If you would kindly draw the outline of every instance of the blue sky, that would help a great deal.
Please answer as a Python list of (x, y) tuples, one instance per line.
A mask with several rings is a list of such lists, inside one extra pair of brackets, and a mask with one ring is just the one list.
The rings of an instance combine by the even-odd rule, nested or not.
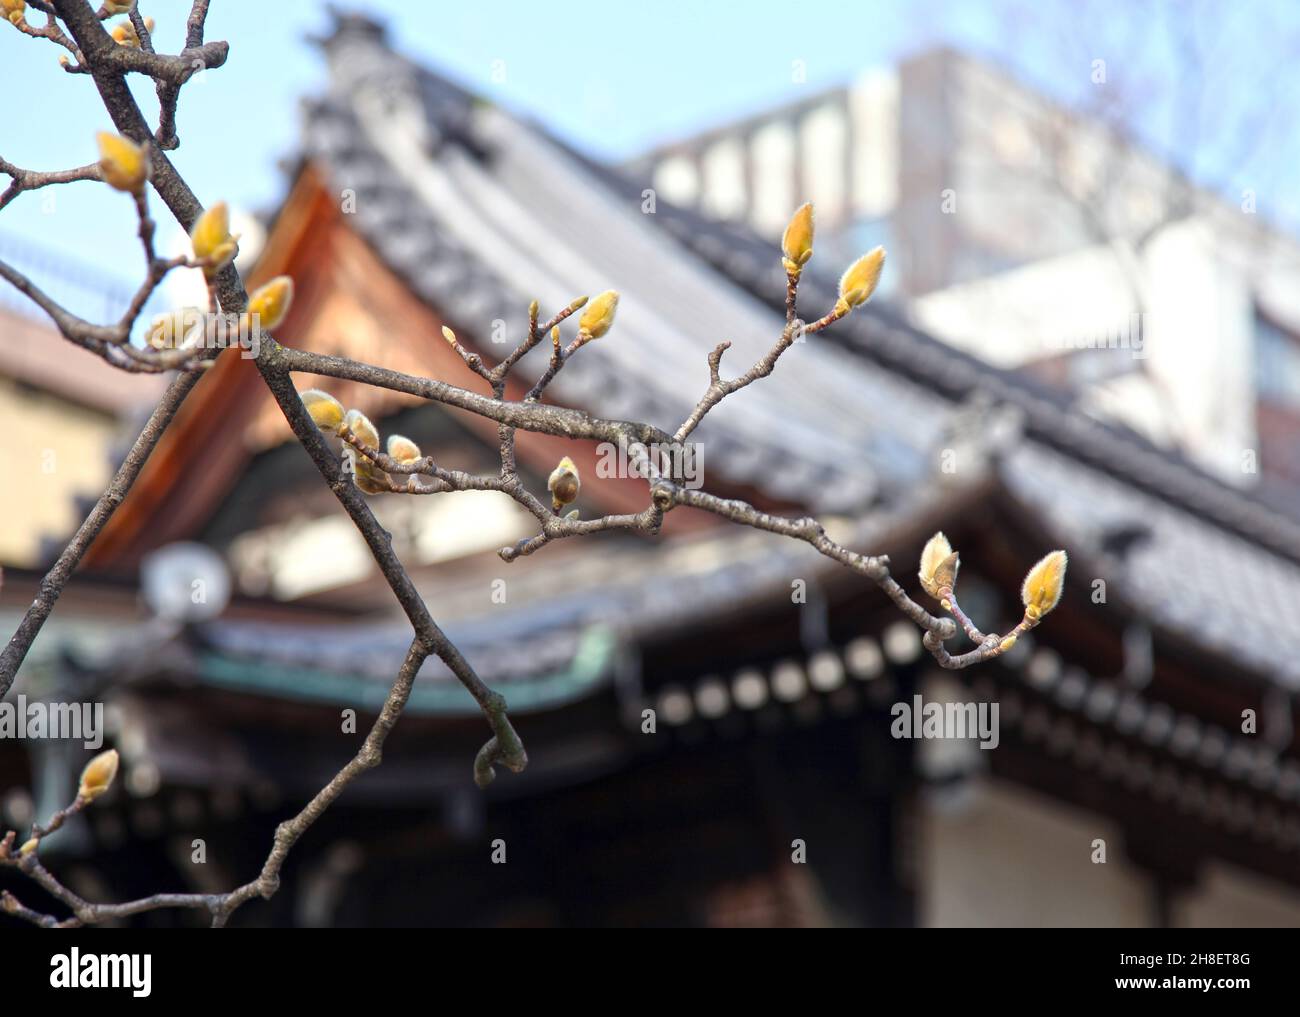
[[(1125, 109), (1137, 132), (1161, 152), (1229, 193), (1248, 186), (1258, 191), (1261, 214), (1297, 222), (1300, 184), (1288, 171), (1300, 157), (1291, 116), (1300, 105), (1291, 55), (1300, 48), (1300, 16), (1286, 0), (1081, 3), (1077, 0), (894, 3), (842, 0), (658, 3), (525, 2), (449, 3), (370, 0), (365, 9), (387, 22), (399, 49), (449, 73), (482, 95), (532, 116), (597, 157), (622, 158), (653, 144), (851, 79), (856, 73), (942, 41), (986, 55), (1032, 83), (1070, 102), (1093, 102), (1098, 94), (1089, 77), (1093, 59), (1105, 59), (1113, 93), (1137, 96)], [(237, 207), (271, 210), (285, 190), (283, 162), (296, 148), (299, 98), (321, 88), (322, 60), (304, 38), (327, 24), (326, 6), (313, 0), (213, 0), (207, 36), (232, 42), (229, 63), (186, 89), (180, 111), (181, 148), (173, 157), (205, 203), (223, 197)], [(0, 64), (9, 100), (0, 107), (0, 156), (42, 170), (94, 160), (94, 132), (108, 125), (91, 81), (58, 68), (56, 47), (0, 26)], [(129, 200), (90, 183), (58, 188), (53, 209), (38, 194), (25, 195), (0, 214), (0, 252), (35, 241), (70, 272), (75, 260), (131, 283), (140, 267)], [(142, 0), (143, 11), (156, 19), (158, 47), (174, 51), (180, 45), (189, 0)], [(149, 83), (135, 81), (145, 111), (156, 109)], [(806, 66), (806, 82), (792, 82), (792, 62)]]

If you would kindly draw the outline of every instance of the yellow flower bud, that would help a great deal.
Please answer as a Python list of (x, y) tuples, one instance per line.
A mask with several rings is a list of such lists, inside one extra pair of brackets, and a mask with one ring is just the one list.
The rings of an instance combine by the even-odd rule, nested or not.
[(201, 308), (190, 306), (156, 316), (151, 323), (147, 336), (147, 342), (153, 348), (159, 350), (181, 348), (188, 348), (196, 344), (201, 337), (205, 321), (205, 314)]
[(104, 8), (110, 16), (114, 16), (122, 14), (128, 14), (135, 5), (135, 0), (104, 0), (103, 5)]
[(234, 258), (238, 251), (237, 236), (232, 236), (229, 231), (229, 211), (225, 202), (217, 202), (205, 211), (195, 222), (190, 234), (192, 247), (196, 259), (206, 262), (205, 274), (210, 276)]
[(20, 857), (25, 857), (35, 852), (39, 844), (38, 838), (33, 837), (25, 842), (20, 848), (19, 853)]
[(116, 750), (108, 750), (94, 757), (86, 766), (82, 772), (78, 796), (91, 802), (108, 790), (116, 775), (119, 763), (119, 757)]
[[(140, 40), (134, 26), (130, 21), (126, 20), (118, 23), (110, 31), (111, 37), (119, 44), (132, 48), (140, 48)], [(152, 33), (154, 26), (154, 18), (145, 18), (144, 23), (148, 32)]]
[(350, 469), (356, 486), (365, 493), (372, 494), (384, 493), (390, 490), (390, 477), (369, 459), (352, 446), (346, 444), (343, 449), (344, 459)]
[(149, 174), (149, 162), (147, 150), (122, 136), (108, 132), (97, 132), (97, 138), (100, 154), (99, 167), (105, 181), (117, 190), (138, 194)]
[[(940, 562), (933, 575), (933, 580), (938, 590), (954, 591), (959, 567), (959, 556), (957, 552), (953, 552)], [(952, 610), (945, 597), (944, 604), (945, 609)]]
[(589, 297), (584, 295), (572, 301), (568, 306), (568, 310), (573, 313), (582, 308), (588, 303)]
[(300, 392), (300, 398), (316, 426), (322, 431), (330, 433), (337, 432), (344, 419), (344, 408), (336, 398), (324, 391), (313, 389)]
[(925, 592), (936, 599), (940, 597), (940, 590), (944, 588), (943, 580), (948, 579), (948, 589), (952, 589), (956, 576), (956, 562), (949, 569), (945, 569), (945, 563), (956, 557), (946, 536), (940, 531), (932, 536), (923, 549), (918, 576)]
[(786, 260), (794, 265), (794, 273), (811, 258), (813, 250), (814, 228), (813, 204), (805, 203), (796, 210), (784, 232), (782, 239), (782, 248)]
[(1027, 574), (1022, 586), (1022, 601), (1025, 607), (1025, 615), (1035, 622), (1048, 613), (1058, 604), (1061, 597), (1068, 558), (1065, 550), (1056, 550), (1043, 557)]
[(25, 11), (26, 5), (25, 0), (0, 0), (0, 12), (2, 12), (6, 20), (15, 25), (17, 25), (25, 20)]
[(277, 328), (284, 320), (292, 303), (294, 292), (293, 280), (288, 276), (281, 275), (274, 278), (259, 288), (250, 296), (247, 311), (248, 318), (257, 323), (260, 329), (268, 330)]
[(387, 454), (395, 460), (404, 464), (412, 463), (422, 458), (421, 452), (418, 446), (408, 438), (398, 435), (392, 435), (388, 438), (386, 446)]
[(371, 421), (360, 411), (354, 409), (348, 411), (344, 418), (340, 433), (353, 435), (365, 446), (377, 451), (380, 446), (379, 433)]
[(1004, 653), (1015, 647), (1018, 637), (1013, 634), (1002, 639), (998, 648), (998, 653)]
[(445, 325), (440, 329), (445, 340), (451, 345), (455, 346), (457, 342), (457, 338), (453, 330)]
[(615, 291), (609, 290), (600, 294), (590, 302), (579, 321), (579, 332), (593, 339), (599, 338), (608, 332), (613, 323), (620, 295)]
[(839, 296), (851, 308), (859, 306), (867, 301), (876, 289), (884, 264), (886, 253), (883, 247), (876, 247), (856, 260), (842, 276), (839, 287)]
[(548, 479), (548, 490), (552, 495), (554, 511), (558, 512), (563, 506), (571, 504), (578, 496), (581, 485), (577, 467), (569, 457), (564, 456)]

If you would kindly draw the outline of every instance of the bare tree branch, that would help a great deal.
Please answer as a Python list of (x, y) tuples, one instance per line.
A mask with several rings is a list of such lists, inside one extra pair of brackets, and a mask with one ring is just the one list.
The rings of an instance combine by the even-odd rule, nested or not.
[[(854, 266), (880, 255), (825, 316), (806, 326), (795, 314), (800, 262), (787, 262), (786, 321), (774, 346), (742, 376), (724, 382), (719, 373), (725, 342), (709, 355), (710, 386), (673, 436), (653, 424), (605, 419), (540, 401), (547, 387), (576, 352), (609, 328), (618, 294), (597, 297), (595, 325), (584, 318), (576, 338), (563, 346), (558, 326), (587, 301), (579, 298), (542, 325), (536, 303), (529, 308), (528, 333), (513, 352), (491, 370), (448, 331), (445, 336), (471, 371), (489, 384), (491, 395), (342, 358), (293, 349), (266, 335), (254, 355), (257, 368), (290, 427), (361, 536), (414, 631), (413, 642), (361, 750), (292, 818), (279, 825), (259, 876), (225, 894), (159, 894), (120, 904), (92, 904), (68, 889), (39, 861), (40, 841), (94, 799), (83, 792), (15, 853), (13, 831), (0, 840), (0, 864), (19, 869), (67, 908), (73, 917), (61, 919), (29, 909), (9, 893), (0, 898), (2, 910), (46, 928), (93, 924), (167, 907), (207, 910), (213, 926), (222, 926), (242, 903), (277, 892), (282, 865), (292, 847), (353, 780), (380, 762), (383, 743), (402, 714), (415, 679), (427, 657), (436, 655), (476, 700), (492, 732), (474, 760), (473, 775), (480, 788), (493, 781), (497, 764), (518, 772), (528, 763), (525, 748), (508, 717), (504, 698), (486, 685), (433, 619), (350, 471), (328, 445), (292, 382), (294, 372), (349, 379), (466, 410), (498, 424), (501, 470), (495, 475), (475, 475), (439, 467), (430, 457), (398, 460), (350, 433), (343, 433), (349, 463), (359, 455), (389, 476), (376, 490), (414, 494), (490, 489), (512, 498), (538, 519), (541, 532), (499, 552), (506, 561), (532, 553), (555, 539), (617, 529), (658, 533), (666, 513), (683, 504), (737, 523), (806, 542), (820, 553), (871, 580), (924, 632), (924, 644), (943, 668), (962, 668), (998, 655), (1042, 616), (1028, 612), (1011, 636), (983, 635), (965, 615), (948, 587), (941, 600), (977, 648), (954, 656), (943, 645), (959, 632), (955, 620), (930, 614), (890, 576), (888, 557), (855, 553), (827, 536), (823, 525), (811, 517), (792, 519), (688, 487), (672, 474), (664, 475), (643, 448), (653, 444), (681, 450), (684, 441), (723, 398), (772, 373), (782, 353), (803, 336), (826, 328), (870, 296), (884, 255), (877, 250)], [(211, 357), (195, 350), (139, 350), (129, 344), (130, 329), (159, 282), (173, 267), (206, 267), (212, 311), (243, 317), (249, 298), (233, 265), (155, 257), (154, 226), (143, 191), (135, 194), (140, 238), (148, 266), (146, 279), (116, 325), (97, 326), (69, 313), (13, 267), (0, 263), (0, 274), (43, 309), (66, 337), (128, 370), (185, 368), (168, 390), (109, 487), (41, 584), (38, 594), (0, 658), (0, 695), (4, 694), (75, 567), (140, 473), (141, 467)], [(147, 25), (136, 9), (129, 14), (139, 46), (118, 45), (103, 28), (107, 8), (95, 12), (85, 0), (35, 0), (49, 18), (47, 29), (28, 31), (61, 44), (77, 55), (76, 71), (90, 74), (119, 133), (141, 145), (153, 145), (149, 181), (182, 227), (191, 229), (204, 209), (162, 150), (175, 147), (175, 105), (181, 86), (195, 71), (224, 64), (229, 47), (202, 41), (208, 1), (194, 0), (187, 27), (187, 48), (175, 57), (155, 53)], [(516, 469), (514, 443), (517, 429), (568, 438), (611, 442), (630, 454), (647, 481), (647, 505), (643, 511), (585, 519), (558, 511), (576, 496), (556, 493), (551, 507), (526, 488)], [(508, 376), (520, 360), (549, 335), (553, 344), (550, 363), (520, 402), (504, 399)], [(0, 205), (25, 189), (97, 177), (97, 166), (37, 175), (0, 162), (13, 180)], [(162, 108), (159, 125), (151, 131), (124, 79), (131, 72), (154, 79)]]
[(178, 377), (169, 386), (107, 488), (53, 566), (41, 581), (38, 594), (0, 656), (0, 698), (8, 692), (18, 669), (67, 582), (86, 552), (128, 493), (160, 438), (201, 375), (190, 374)]
[[(233, 912), (254, 897), (270, 898), (279, 888), (280, 871), (290, 850), (309, 828), (357, 777), (380, 764), (383, 745), (401, 714), (415, 678), (430, 651), (418, 639), (413, 642), (375, 722), (358, 752), (295, 816), (277, 826), (271, 850), (257, 878), (225, 894), (159, 894), (120, 904), (92, 903), (72, 892), (39, 862), (39, 843), (44, 834), (32, 833), (36, 844), (27, 853), (13, 851), (14, 834), (11, 830), (0, 843), (0, 865), (17, 868), (71, 910), (73, 918), (61, 921), (25, 907), (9, 894), (0, 899), (0, 908), (44, 927), (74, 927), (118, 919), (160, 908), (207, 909), (214, 927), (224, 926)], [(496, 749), (494, 738), (480, 753), (474, 769), (490, 775), (491, 764), (508, 751)], [(45, 829), (57, 829), (67, 815), (80, 811), (87, 804), (80, 798), (58, 814)]]
[(34, 190), (47, 186), (85, 180), (102, 180), (102, 174), (97, 163), (67, 170), (53, 171), (37, 171), (25, 170), (0, 157), (0, 172), (12, 177), (10, 185), (0, 194), (0, 210), (4, 209), (12, 200), (25, 191)]

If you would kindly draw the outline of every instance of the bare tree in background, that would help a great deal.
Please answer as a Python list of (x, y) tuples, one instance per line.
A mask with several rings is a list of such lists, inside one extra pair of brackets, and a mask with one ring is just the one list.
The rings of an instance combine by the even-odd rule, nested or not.
[[(1034, 99), (1017, 126), (1024, 130), (1017, 159), (995, 156), (982, 167), (976, 183), (1010, 207), (1023, 202), (1035, 217), (1026, 240), (1030, 260), (1092, 245), (1110, 251), (1139, 329), (1153, 305), (1149, 252), (1168, 228), (1209, 213), (1220, 213), (1214, 224), (1233, 230), (1236, 241), (1221, 248), (1250, 278), (1260, 278), (1277, 258), (1293, 258), (1279, 231), (1267, 224), (1284, 213), (1268, 200), (1287, 160), (1286, 135), (1300, 114), (1294, 97), (1300, 94), (1300, 19), (1280, 5), (1241, 6), (1213, 0), (1159, 0), (1122, 7), (1093, 0), (1066, 4), (1011, 1), (990, 7), (1001, 51), (1019, 54), (1019, 65), (1041, 64), (1039, 74), (1054, 85), (1059, 106)], [(1177, 444), (1185, 423), (1159, 377), (1145, 371), (1166, 415), (1177, 423), (1169, 436)], [(944, 24), (951, 5), (941, 2), (932, 7), (933, 23)]]
[[(1065, 552), (1052, 552), (1030, 571), (1023, 588), (1024, 618), (1008, 634), (984, 633), (964, 614), (955, 595), (959, 557), (940, 533), (925, 546), (920, 583), (944, 612), (936, 616), (911, 598), (890, 574), (888, 557), (852, 551), (831, 539), (817, 519), (781, 517), (689, 487), (662, 462), (686, 463), (689, 436), (713, 407), (741, 388), (771, 374), (783, 352), (803, 336), (818, 334), (871, 298), (884, 265), (882, 248), (864, 254), (843, 274), (838, 301), (812, 322), (797, 315), (798, 280), (813, 251), (812, 206), (797, 210), (782, 242), (787, 279), (785, 324), (769, 352), (735, 379), (721, 377), (725, 341), (708, 356), (709, 381), (693, 412), (671, 432), (650, 423), (608, 420), (542, 401), (547, 387), (572, 356), (613, 329), (619, 296), (612, 292), (577, 299), (545, 320), (534, 301), (526, 334), (506, 359), (491, 367), (447, 330), (443, 335), (493, 395), (338, 357), (310, 353), (271, 338), (292, 301), (292, 280), (281, 276), (249, 295), (232, 263), (237, 247), (222, 202), (204, 208), (165, 154), (179, 145), (175, 111), (183, 87), (196, 72), (224, 65), (228, 43), (203, 41), (208, 0), (193, 0), (184, 51), (171, 56), (154, 52), (149, 24), (132, 2), (107, 2), (97, 10), (83, 0), (0, 0), (0, 8), (18, 31), (64, 48), (66, 71), (90, 76), (118, 133), (100, 135), (101, 161), (69, 170), (31, 171), (0, 159), (0, 170), (11, 178), (0, 208), (27, 191), (81, 181), (102, 181), (134, 201), (148, 271), (120, 320), (100, 325), (71, 314), (14, 268), (0, 261), (0, 275), (42, 309), (65, 338), (124, 370), (176, 374), (111, 483), (40, 585), (38, 595), (0, 656), (0, 695), (7, 693), (33, 641), (85, 552), (129, 491), (163, 432), (204, 371), (224, 349), (252, 336), (257, 368), (299, 441), (360, 533), (412, 627), (411, 646), (363, 746), (299, 812), (279, 825), (259, 875), (235, 889), (221, 894), (162, 894), (124, 903), (91, 903), (69, 890), (40, 860), (41, 841), (106, 791), (117, 773), (116, 751), (101, 753), (86, 766), (75, 799), (21, 842), (12, 830), (0, 842), (0, 864), (15, 868), (53, 895), (70, 913), (64, 918), (31, 910), (7, 892), (0, 901), (6, 911), (46, 927), (92, 924), (160, 908), (200, 909), (220, 927), (242, 903), (276, 893), (284, 859), (300, 837), (356, 777), (379, 764), (385, 739), (401, 716), (415, 678), (427, 657), (437, 656), (476, 699), (491, 732), (473, 764), (475, 781), (486, 787), (499, 764), (517, 773), (528, 762), (523, 743), (511, 723), (503, 697), (487, 687), (431, 616), (367, 503), (366, 495), (430, 495), (463, 490), (494, 490), (524, 506), (537, 520), (537, 534), (499, 552), (506, 562), (536, 552), (555, 540), (612, 529), (657, 533), (667, 513), (684, 504), (751, 527), (797, 539), (873, 582), (923, 631), (923, 643), (941, 667), (960, 669), (1002, 654), (1059, 602), (1066, 568)], [(500, 470), (483, 476), (444, 469), (399, 435), (383, 443), (374, 424), (321, 390), (297, 391), (294, 372), (361, 382), (469, 411), (499, 425)], [(514, 443), (517, 430), (612, 443), (639, 465), (648, 489), (644, 510), (584, 520), (572, 509), (582, 481), (567, 458), (557, 466), (544, 497), (528, 490), (516, 469)], [(168, 274), (179, 270), (202, 271), (208, 285), (209, 306), (162, 316), (148, 327), (146, 344), (134, 345), (131, 337), (146, 301)], [(192, 254), (164, 260), (155, 253), (149, 188), (192, 237)], [(550, 342), (550, 363), (523, 400), (505, 400), (506, 378), (527, 351)], [(125, 82), (132, 73), (154, 80), (162, 108), (157, 126), (148, 125)], [(944, 645), (960, 632), (974, 647), (956, 655)], [(337, 455), (325, 435), (337, 435), (344, 455)]]

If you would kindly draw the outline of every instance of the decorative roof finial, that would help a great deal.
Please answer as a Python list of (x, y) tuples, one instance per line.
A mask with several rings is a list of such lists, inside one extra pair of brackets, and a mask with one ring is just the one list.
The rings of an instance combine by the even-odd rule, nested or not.
[(337, 4), (327, 3), (326, 9), (332, 21), (332, 27), (323, 34), (314, 34), (309, 36), (309, 41), (316, 45), (327, 48), (342, 41), (368, 41), (382, 45), (387, 45), (387, 24), (360, 10), (354, 9), (347, 9)]

